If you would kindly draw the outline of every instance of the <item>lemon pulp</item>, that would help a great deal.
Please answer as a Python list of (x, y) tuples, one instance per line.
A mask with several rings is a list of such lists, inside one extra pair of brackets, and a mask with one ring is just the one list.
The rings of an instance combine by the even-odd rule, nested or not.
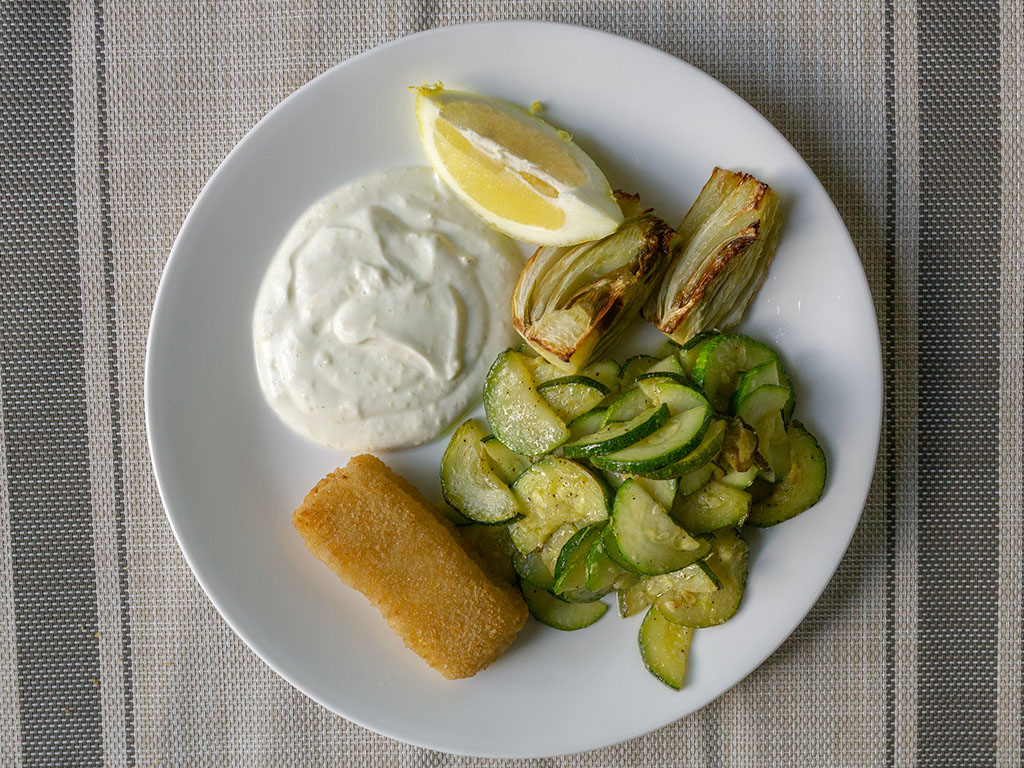
[(503, 102), (478, 95), (448, 90), (439, 85), (417, 88), (416, 114), (421, 140), (434, 170), (473, 211), (499, 231), (521, 240), (542, 245), (568, 245), (604, 237), (615, 230), (623, 218), (607, 180), (594, 163), (567, 135), (530, 113)]
[(540, 197), (532, 191), (533, 187), (504, 165), (479, 151), (460, 133), (445, 121), (439, 120), (437, 124), (437, 136), (438, 151), (448, 158), (447, 168), (462, 190), (485, 208), (510, 221), (555, 230), (564, 225), (565, 215), (562, 210), (545, 199), (548, 195)]

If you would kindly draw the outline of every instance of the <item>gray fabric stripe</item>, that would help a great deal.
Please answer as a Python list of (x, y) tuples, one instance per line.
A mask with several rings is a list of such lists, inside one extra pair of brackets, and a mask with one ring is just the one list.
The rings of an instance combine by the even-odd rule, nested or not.
[(919, 88), (921, 127), (921, 207), (919, 297), (920, 398), (919, 402), (920, 522), (918, 757), (920, 764), (992, 765), (994, 761), (997, 615), (997, 545), (999, 241), (999, 19), (997, 2), (961, 4), (952, 0), (926, 0), (919, 5)]
[(116, 318), (114, 274), (109, 187), (109, 152), (107, 136), (107, 104), (104, 12), (102, 0), (95, 0), (94, 13), (96, 57), (97, 125), (99, 156), (100, 210), (104, 264), (104, 288), (106, 295), (107, 350), (112, 448), (114, 468), (114, 494), (121, 622), (122, 674), (124, 691), (125, 733), (125, 759), (128, 766), (135, 765), (135, 748), (132, 661), (127, 553), (126, 519), (123, 464), (123, 444), (121, 431), (119, 365)]
[[(14, 604), (11, 561), (9, 481), (7, 471), (7, 458), (3, 412), (3, 381), (0, 375), (0, 615), (6, 620), (0, 621), (0, 753), (12, 768), (17, 768), (22, 765), (18, 684), (18, 659), (15, 626), (6, 618), (13, 613)], [(0, 334), (0, 369), (4, 357), (2, 332)]]
[(999, 676), (997, 694), (997, 768), (1024, 765), (1024, 688), (1021, 683), (1024, 663), (1024, 524), (1024, 0), (1003, 0), (1000, 26), (1001, 52), (1002, 206), (1000, 408), (1001, 451), (1000, 484), (1000, 595)]
[(885, 655), (884, 666), (885, 688), (885, 758), (887, 767), (895, 765), (895, 607), (896, 537), (897, 518), (896, 497), (896, 476), (893, 470), (896, 447), (896, 419), (891, 406), (896, 388), (892, 353), (895, 347), (896, 203), (896, 130), (894, 0), (886, 0), (884, 12), (884, 26), (885, 34), (884, 57), (886, 180), (885, 260), (886, 265), (885, 302), (884, 388), (886, 401), (884, 433), (886, 570), (885, 603)]
[(0, 232), (0, 334), (3, 338), (4, 425), (8, 458), (11, 546), (23, 758), (27, 765), (90, 765), (102, 762), (97, 618), (90, 506), (84, 384), (84, 358), (77, 263), (69, 16), (67, 7), (26, 3), (2, 7), (4, 87), (1, 108), (5, 222)]
[(888, 308), (893, 321), (894, 348), (888, 351), (888, 363), (893, 389), (887, 393), (888, 417), (892, 422), (894, 443), (888, 449), (894, 460), (886, 468), (891, 486), (895, 528), (893, 532), (894, 568), (887, 576), (893, 580), (895, 601), (893, 609), (894, 765), (915, 765), (917, 744), (917, 676), (918, 502), (917, 479), (918, 470), (917, 431), (919, 354), (917, 349), (919, 249), (919, 134), (917, 12), (916, 2), (902, 2), (894, 6), (894, 39), (895, 157), (894, 259), (889, 266), (895, 270), (893, 304)]

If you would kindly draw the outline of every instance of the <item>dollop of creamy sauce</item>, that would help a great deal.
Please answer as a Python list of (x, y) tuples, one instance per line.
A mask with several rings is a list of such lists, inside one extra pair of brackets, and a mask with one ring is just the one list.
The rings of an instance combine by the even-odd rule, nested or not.
[(348, 451), (392, 449), (419, 445), (440, 435), (480, 394), (488, 366), (515, 338), (508, 311), (508, 300), (523, 263), (514, 242), (490, 228), (454, 196), (430, 168), (406, 168), (371, 175), (346, 184), (315, 203), (295, 224), (272, 259), (258, 294), (253, 325), (257, 369), (263, 393), (277, 415), (293, 429), (321, 443)]

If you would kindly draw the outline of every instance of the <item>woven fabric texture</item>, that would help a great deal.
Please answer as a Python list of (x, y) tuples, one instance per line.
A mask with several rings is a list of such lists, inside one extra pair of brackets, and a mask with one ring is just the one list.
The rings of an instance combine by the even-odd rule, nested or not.
[(535, 766), (1009, 766), (1021, 764), (1024, 387), (1024, 1), (874, 0), (847, 4), (821, 0), (650, 2), (250, 2), (74, 1), (6, 3), (0, 9), (0, 148), (0, 765), (451, 766), (520, 764), (432, 753), (375, 735), (319, 707), (279, 678), (236, 637), (202, 593), (174, 541), (158, 496), (148, 456), (143, 408), (143, 366), (149, 318), (163, 266), (183, 218), (208, 177), (245, 132), (293, 90), (337, 63), (387, 41), (431, 27), (485, 19), (545, 19), (595, 27), (648, 43), (695, 65), (737, 91), (786, 135), (824, 183), (852, 234), (871, 286), (883, 340), (887, 412), (875, 481), (851, 548), (821, 599), (790, 639), (744, 682), (701, 711), (661, 730), (605, 750), (521, 764)]

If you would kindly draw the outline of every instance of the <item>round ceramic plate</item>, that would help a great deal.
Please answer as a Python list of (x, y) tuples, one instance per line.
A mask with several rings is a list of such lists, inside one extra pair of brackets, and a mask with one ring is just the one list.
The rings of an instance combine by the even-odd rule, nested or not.
[[(873, 471), (881, 414), (880, 350), (875, 317), (862, 266), (840, 217), (817, 179), (789, 143), (748, 104), (710, 77), (671, 56), (632, 41), (586, 29), (548, 24), (512, 22), (445, 28), (408, 37), (358, 56), (308, 83), (265, 117), (228, 156), (196, 201), (172, 249), (154, 308), (146, 365), (146, 415), (155, 473), (169, 520), (187, 560), (210, 598), (241, 638), (286, 680), (339, 715), (391, 737), (438, 750), (484, 756), (546, 756), (601, 747), (656, 729), (704, 706), (749, 674), (793, 631), (828, 583), (857, 525)], [(266, 265), (295, 219), (316, 199), (353, 178), (386, 168), (426, 164), (417, 136), (409, 85), (441, 81), (449, 87), (478, 92), (525, 105), (541, 100), (548, 120), (568, 130), (606, 173), (613, 186), (637, 192), (672, 224), (680, 220), (715, 165), (752, 172), (775, 187), (785, 202), (785, 225), (771, 272), (742, 325), (745, 330), (779, 347), (798, 390), (797, 414), (821, 440), (831, 469), (824, 497), (812, 510), (774, 529), (753, 533), (750, 581), (741, 609), (727, 625), (695, 633), (684, 689), (672, 691), (645, 671), (636, 646), (640, 617), (622, 621), (612, 611), (587, 630), (564, 634), (531, 621), (505, 656), (470, 680), (448, 682), (408, 651), (361, 595), (347, 587), (309, 553), (291, 525), (291, 513), (314, 483), (350, 457), (315, 445), (285, 428), (262, 398), (254, 364), (250, 327), (255, 299)], [(386, 462), (436, 499), (444, 441), (381, 456)], [(599, 706), (559, 706), (566, 698)]]

